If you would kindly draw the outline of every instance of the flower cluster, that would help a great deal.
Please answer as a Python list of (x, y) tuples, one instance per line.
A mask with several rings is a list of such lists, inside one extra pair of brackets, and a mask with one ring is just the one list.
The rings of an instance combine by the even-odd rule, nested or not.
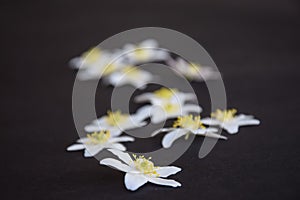
[[(86, 137), (78, 139), (77, 143), (68, 147), (66, 151), (84, 150), (84, 157), (91, 157), (95, 156), (100, 152), (105, 149), (112, 153), (117, 159), (108, 157), (101, 160), (99, 164), (108, 166), (126, 173), (124, 180), (127, 189), (134, 191), (148, 182), (155, 184), (176, 187), (182, 186), (179, 182), (166, 178), (181, 171), (181, 168), (173, 166), (156, 166), (152, 160), (144, 156), (126, 153), (126, 147), (121, 143), (126, 142), (133, 142), (135, 138), (121, 135), (128, 130), (141, 128), (147, 124), (145, 120), (150, 117), (152, 123), (157, 124), (165, 121), (169, 119), (174, 119), (173, 127), (165, 127), (155, 131), (150, 135), (153, 137), (160, 133), (166, 133), (161, 142), (163, 148), (169, 148), (173, 145), (175, 141), (181, 138), (187, 140), (191, 134), (195, 136), (201, 136), (219, 139), (227, 140), (227, 137), (220, 134), (222, 128), (230, 134), (234, 134), (238, 132), (240, 126), (257, 125), (261, 122), (250, 115), (238, 114), (236, 109), (218, 109), (209, 116), (202, 119), (199, 114), (202, 110), (201, 106), (195, 103), (197, 99), (196, 94), (184, 92), (176, 88), (165, 88), (163, 87), (155, 91), (144, 93), (135, 97), (134, 101), (137, 103), (149, 103), (140, 108), (133, 114), (125, 113), (119, 110), (115, 111), (108, 111), (107, 114), (93, 121), (83, 128), (87, 133)], [(202, 66), (196, 63), (189, 63), (181, 58), (173, 59), (171, 55), (165, 50), (158, 48), (158, 43), (154, 40), (150, 39), (144, 41), (139, 44), (127, 44), (121, 49), (113, 51), (105, 50), (95, 47), (70, 61), (72, 67), (78, 69), (78, 75), (79, 79), (84, 80), (96, 79), (102, 77), (110, 84), (114, 86), (129, 84), (137, 88), (144, 88), (154, 77), (150, 72), (136, 68), (136, 64), (159, 61), (163, 61), (171, 66), (174, 71), (184, 76), (189, 80), (203, 81), (220, 78), (220, 74), (212, 68), (208, 66)], [(111, 60), (116, 60), (112, 63), (111, 64)]]
[(77, 77), (81, 80), (89, 80), (102, 78), (105, 83), (115, 86), (119, 86), (128, 84), (141, 89), (145, 88), (145, 86), (156, 78), (153, 74), (148, 71), (135, 67), (137, 64), (153, 62), (163, 62), (171, 66), (174, 71), (186, 77), (187, 79), (197, 81), (202, 81), (218, 79), (220, 76), (218, 72), (209, 66), (202, 66), (198, 63), (190, 63), (180, 58), (174, 59), (166, 49), (159, 48), (158, 42), (152, 39), (148, 39), (136, 44), (127, 44), (121, 49), (108, 50), (102, 49), (99, 47), (94, 47), (83, 53), (79, 56), (71, 59), (69, 63), (71, 67), (78, 70), (78, 74)]

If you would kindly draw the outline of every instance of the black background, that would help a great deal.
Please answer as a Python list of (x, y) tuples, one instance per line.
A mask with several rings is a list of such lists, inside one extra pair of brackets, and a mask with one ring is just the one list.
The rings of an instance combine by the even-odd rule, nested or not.
[[(299, 1), (294, 0), (280, 1), (260, 1), (256, 0), (238, 1), (181, 1), (177, 0), (161, 1), (157, 0), (145, 1), (63, 1), (23, 1), (19, 3), (9, 1), (1, 2), (0, 16), (1, 26), (1, 133), (1, 199), (133, 199), (137, 198), (150, 199), (184, 199), (299, 199), (299, 130), (300, 110), (299, 102), (300, 42), (300, 18)], [(68, 153), (64, 149), (78, 137), (72, 119), (71, 99), (72, 89), (75, 73), (66, 66), (69, 59), (110, 36), (124, 30), (145, 26), (156, 26), (174, 29), (190, 36), (198, 41), (210, 54), (223, 74), (228, 98), (229, 107), (236, 107), (242, 112), (254, 114), (262, 121), (261, 126), (243, 128), (226, 142), (218, 142), (213, 150), (206, 158), (199, 160), (197, 156), (203, 138), (197, 138), (191, 147), (174, 165), (182, 167), (183, 171), (172, 177), (182, 183), (183, 187), (175, 189), (148, 184), (134, 193), (126, 190), (123, 183), (123, 173), (99, 165), (96, 159), (83, 159), (82, 152)], [(102, 100), (97, 107), (99, 114), (105, 113), (109, 100), (110, 88), (100, 93)], [(205, 84), (193, 83), (200, 99), (205, 93)], [(150, 143), (153, 149), (161, 147), (159, 136)], [(203, 101), (204, 107), (209, 107), (207, 103)]]

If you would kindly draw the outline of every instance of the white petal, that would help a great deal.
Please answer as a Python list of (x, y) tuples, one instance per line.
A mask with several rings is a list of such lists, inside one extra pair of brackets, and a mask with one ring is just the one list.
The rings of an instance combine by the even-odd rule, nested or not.
[(124, 172), (129, 172), (133, 169), (131, 167), (125, 164), (124, 164), (118, 160), (111, 158), (106, 158), (100, 161), (101, 166), (102, 165), (105, 165), (116, 169)]
[(238, 115), (233, 119), (240, 120), (248, 119), (252, 119), (255, 117), (251, 115), (240, 114)]
[(84, 157), (94, 157), (85, 149), (84, 153)]
[(204, 134), (208, 132), (216, 132), (219, 130), (215, 128), (200, 128), (196, 130), (191, 131), (195, 134), (200, 134), (198, 135)]
[(206, 135), (204, 136), (214, 138), (227, 140), (227, 137), (226, 136), (222, 136), (222, 135), (210, 132), (208, 132), (204, 134)]
[(144, 80), (135, 79), (134, 81), (129, 81), (130, 84), (136, 88), (141, 89), (142, 90), (146, 88), (146, 84), (148, 83), (148, 80), (144, 79), (146, 80), (142, 79)]
[(197, 96), (195, 94), (191, 93), (179, 93), (178, 96), (182, 103), (183, 102), (188, 101), (192, 101), (197, 100)]
[(208, 128), (204, 129), (199, 129), (192, 131), (190, 131), (196, 135), (199, 135), (207, 137), (215, 138), (219, 139), (223, 139), (227, 140), (227, 137), (223, 136), (219, 134), (215, 133), (216, 132), (219, 130), (215, 128)]
[(122, 151), (126, 151), (126, 147), (123, 145), (119, 143), (112, 143), (114, 144), (110, 144), (106, 145), (107, 148), (112, 149), (116, 149)]
[(259, 125), (260, 123), (260, 121), (256, 119), (244, 119), (246, 120), (242, 120), (238, 121), (239, 126), (256, 125)]
[(120, 86), (126, 83), (127, 81), (125, 76), (122, 75), (125, 75), (119, 72), (114, 72), (105, 79), (106, 81), (107, 82), (112, 85), (116, 86)]
[(71, 68), (78, 69), (82, 66), (83, 69), (84, 65), (83, 67), (82, 65), (83, 61), (82, 58), (78, 57), (74, 57), (76, 58), (72, 58), (69, 62), (69, 66), (70, 64)]
[(145, 93), (143, 94), (142, 94), (138, 96), (136, 96), (134, 100), (136, 101), (134, 102), (141, 102), (150, 101), (150, 100), (153, 96), (153, 94), (151, 93)]
[(67, 151), (72, 151), (81, 150), (85, 148), (86, 147), (82, 144), (74, 144), (70, 146), (67, 148)]
[(118, 150), (113, 149), (109, 149), (107, 150), (111, 152), (115, 155), (121, 160), (127, 164), (129, 164), (133, 162), (133, 161), (129, 154)]
[(166, 60), (170, 58), (170, 57), (169, 53), (163, 50), (158, 50), (156, 48), (153, 56), (154, 58), (152, 59), (159, 60)]
[(202, 108), (200, 106), (191, 104), (187, 104), (183, 106), (182, 111), (182, 115), (183, 115), (191, 113), (198, 113), (202, 112)]
[(97, 125), (98, 123), (100, 127), (101, 126), (102, 126), (106, 124), (107, 116), (104, 116), (100, 118), (92, 121), (92, 123)]
[(123, 136), (121, 137), (114, 137), (109, 140), (110, 143), (123, 142), (134, 141), (134, 138), (132, 137), (127, 136)]
[(109, 128), (111, 129), (107, 129), (110, 131), (111, 137), (116, 137), (120, 135), (121, 135), (122, 132), (123, 131), (117, 128)]
[(122, 124), (119, 125), (119, 128), (124, 131), (127, 130), (138, 128), (145, 126), (147, 124), (146, 122), (142, 122), (134, 121), (134, 118), (130, 119), (130, 117), (127, 121)]
[(201, 122), (206, 125), (220, 125), (221, 123), (221, 122), (215, 119), (211, 118), (204, 118), (200, 120), (202, 121)]
[(155, 171), (159, 174), (159, 177), (164, 177), (164, 178), (177, 173), (182, 170), (181, 169), (181, 168), (173, 166), (168, 166), (164, 167), (158, 167), (160, 168)]
[(239, 127), (238, 124), (234, 123), (223, 123), (222, 127), (230, 134), (234, 134), (238, 132)]
[(89, 138), (85, 137), (84, 138), (80, 138), (76, 141), (79, 143), (85, 143), (89, 141)]
[(104, 129), (100, 126), (95, 124), (91, 124), (86, 126), (85, 125), (84, 130), (87, 132), (93, 132), (102, 130)]
[(131, 116), (138, 120), (141, 121), (147, 118), (151, 117), (152, 113), (151, 115), (152, 106), (147, 105), (145, 106), (144, 106), (138, 109), (135, 115)]
[(168, 132), (177, 129), (175, 128), (162, 128), (160, 129), (159, 129), (155, 131), (151, 134), (152, 137), (155, 136), (160, 133), (164, 132)]
[(94, 156), (100, 152), (104, 147), (105, 146), (100, 145), (96, 145), (94, 146), (86, 146), (85, 152), (84, 155), (86, 157), (90, 157)]
[(158, 42), (156, 40), (152, 39), (148, 39), (143, 41), (138, 45), (138, 48), (153, 48), (158, 47)]
[(174, 180), (169, 179), (165, 179), (159, 178), (150, 177), (149, 179), (148, 177), (148, 181), (155, 184), (168, 186), (177, 187), (182, 185), (178, 182)]
[(167, 117), (168, 118), (165, 111), (161, 108), (156, 106), (154, 108), (153, 106), (152, 113), (151, 122), (155, 124), (166, 121)]
[(126, 173), (125, 178), (125, 185), (128, 190), (134, 191), (136, 190), (143, 185), (148, 182), (147, 178), (142, 174), (128, 173)]
[(171, 147), (171, 146), (175, 140), (176, 140), (184, 135), (189, 131), (185, 129), (177, 129), (173, 131), (172, 131), (165, 135), (162, 141), (162, 145), (164, 148), (168, 148)]

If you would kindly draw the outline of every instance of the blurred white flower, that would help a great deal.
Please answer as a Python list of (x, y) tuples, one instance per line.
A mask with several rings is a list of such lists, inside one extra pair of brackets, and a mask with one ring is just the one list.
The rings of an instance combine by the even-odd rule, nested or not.
[(106, 59), (110, 57), (110, 53), (108, 51), (100, 49), (99, 47), (92, 47), (87, 51), (83, 53), (78, 57), (71, 59), (69, 63), (72, 68), (79, 69), (83, 69), (95, 66), (100, 64), (104, 62), (102, 61), (106, 61)]
[(119, 143), (119, 142), (123, 142), (134, 141), (134, 138), (126, 136), (118, 137), (111, 137), (110, 133), (109, 131), (105, 131), (101, 131), (92, 133), (93, 134), (87, 134), (87, 137), (82, 138), (77, 140), (78, 143), (81, 143), (79, 144), (74, 144), (68, 147), (66, 151), (73, 151), (85, 149), (84, 154), (85, 157), (90, 157), (94, 156), (104, 149), (117, 149), (123, 151), (127, 150), (125, 146)]
[(155, 105), (147, 105), (142, 107), (137, 111), (140, 113), (144, 113), (144, 117), (146, 116), (151, 117), (151, 122), (155, 124), (163, 122), (167, 120), (167, 119), (174, 118), (179, 117), (177, 116), (187, 115), (191, 113), (199, 113), (203, 110), (202, 109), (199, 105), (192, 104), (172, 103), (163, 103), (165, 104)]
[(202, 123), (199, 116), (187, 115), (189, 116), (179, 116), (177, 120), (173, 123), (173, 127), (171, 128), (163, 128), (158, 130), (154, 132), (151, 136), (154, 136), (160, 133), (165, 132), (169, 132), (163, 137), (162, 144), (163, 148), (168, 148), (172, 146), (173, 142), (183, 136), (185, 136), (185, 139), (188, 139), (189, 135), (191, 134), (210, 137), (214, 138), (223, 139), (227, 140), (227, 137), (217, 134), (215, 133), (219, 130), (215, 128), (206, 128)]
[(112, 136), (119, 136), (123, 131), (141, 127), (147, 124), (143, 121), (146, 117), (144, 113), (140, 112), (131, 115), (122, 113), (122, 112), (118, 110), (114, 112), (108, 111), (106, 115), (96, 120), (95, 120), (90, 124), (84, 127), (85, 131), (90, 132), (98, 131), (103, 130), (109, 130)]
[(209, 125), (217, 125), (226, 130), (229, 134), (234, 134), (238, 132), (239, 126), (256, 125), (260, 125), (260, 121), (256, 119), (254, 119), (254, 117), (250, 115), (243, 115), (245, 114), (236, 115), (237, 110), (235, 109), (223, 110), (217, 109), (216, 112), (211, 113), (211, 118), (206, 118), (202, 119), (202, 123)]
[(177, 89), (174, 88), (170, 89), (162, 87), (161, 89), (157, 90), (152, 93), (144, 93), (136, 97), (135, 100), (137, 102), (144, 102), (148, 101), (149, 102), (153, 105), (162, 105), (169, 102), (172, 103), (184, 103), (187, 101), (193, 101), (197, 99), (197, 97), (195, 94), (191, 93), (185, 93), (181, 92)]
[(127, 85), (131, 85), (135, 87), (135, 88), (139, 88), (141, 89), (145, 88), (147, 84), (154, 80), (154, 76), (149, 72), (138, 68), (139, 67), (127, 66), (126, 67), (120, 70), (114, 72), (108, 76), (107, 75), (106, 81), (107, 83), (112, 85), (116, 87), (119, 86)]
[(70, 65), (74, 68), (78, 69), (78, 75), (77, 77), (81, 80), (90, 80), (100, 78), (108, 75), (115, 71), (119, 70), (127, 66), (123, 64), (123, 60), (120, 56), (120, 50), (113, 53), (103, 50), (101, 50), (97, 47), (95, 47), (82, 54), (80, 57), (74, 58), (70, 61)]
[(178, 187), (182, 185), (175, 180), (167, 179), (163, 179), (171, 175), (178, 173), (182, 169), (174, 166), (169, 166), (159, 167), (155, 166), (153, 162), (149, 160), (152, 158), (147, 159), (143, 156), (139, 156), (133, 155), (133, 160), (128, 153), (123, 152), (116, 150), (110, 149), (108, 150), (118, 157), (121, 161), (111, 158), (106, 158), (100, 161), (100, 164), (108, 166), (126, 173), (124, 180), (125, 185), (128, 190), (134, 191), (148, 182), (155, 184), (174, 187)]
[(200, 64), (194, 63), (189, 63), (184, 60), (180, 58), (177, 58), (177, 60), (170, 59), (168, 62), (168, 65), (172, 67), (177, 73), (181, 74), (190, 80), (200, 81), (213, 80), (218, 79), (221, 77), (219, 72), (213, 69), (212, 67), (208, 66), (201, 66)]
[(168, 52), (161, 49), (159, 49), (159, 46), (157, 41), (152, 39), (147, 39), (138, 44), (139, 45), (129, 44), (125, 45), (123, 51), (124, 52), (126, 57), (129, 64), (135, 64), (140, 63), (166, 60), (170, 57)]

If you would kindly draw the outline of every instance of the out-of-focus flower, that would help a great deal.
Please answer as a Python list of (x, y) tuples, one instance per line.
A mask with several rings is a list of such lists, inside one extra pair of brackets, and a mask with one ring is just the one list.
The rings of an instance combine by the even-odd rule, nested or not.
[(111, 158), (106, 158), (100, 161), (100, 164), (108, 166), (126, 173), (124, 180), (125, 185), (128, 190), (134, 191), (136, 190), (148, 182), (155, 184), (174, 187), (178, 187), (182, 185), (175, 180), (167, 179), (163, 179), (171, 175), (178, 173), (182, 169), (174, 166), (169, 166), (159, 167), (155, 166), (153, 162), (149, 160), (152, 158), (147, 159), (143, 156), (139, 156), (133, 155), (133, 160), (128, 153), (123, 152), (116, 150), (110, 149), (108, 150), (118, 157), (121, 161)]
[(149, 62), (166, 60), (169, 58), (169, 54), (167, 51), (160, 49), (158, 44), (156, 40), (151, 39), (147, 39), (138, 44), (139, 45), (129, 44), (125, 45), (123, 51), (124, 52), (126, 57), (129, 64), (133, 64)]
[(78, 143), (81, 143), (79, 144), (74, 144), (68, 147), (66, 151), (73, 151), (85, 149), (84, 154), (85, 157), (90, 157), (94, 156), (104, 149), (117, 149), (123, 151), (127, 150), (125, 146), (119, 143), (119, 142), (123, 142), (134, 141), (134, 138), (126, 136), (118, 137), (111, 137), (110, 131), (106, 131), (101, 130), (103, 131), (96, 132), (89, 134), (86, 135), (88, 136), (77, 140)]
[(177, 89), (173, 88), (172, 89), (164, 88), (164, 87), (160, 89), (155, 91), (152, 93), (144, 93), (136, 97), (135, 100), (137, 102), (144, 102), (148, 101), (153, 105), (162, 105), (169, 102), (170, 103), (175, 103), (179, 102), (180, 103), (184, 103), (187, 101), (193, 101), (197, 99), (196, 95), (192, 93), (185, 93), (181, 92)]
[(172, 103), (163, 103), (165, 104), (157, 105), (147, 105), (142, 107), (137, 111), (141, 113), (140, 109), (144, 111), (143, 112), (146, 116), (151, 117), (151, 122), (155, 124), (166, 121), (168, 119), (175, 118), (179, 116), (191, 114), (189, 113), (199, 113), (203, 110), (202, 109), (199, 105), (192, 104)]
[(104, 62), (102, 61), (106, 61), (106, 59), (110, 57), (110, 53), (108, 51), (100, 49), (99, 47), (92, 47), (87, 51), (83, 53), (78, 57), (76, 57), (70, 60), (70, 66), (76, 69), (83, 69), (95, 66), (100, 64)]
[(120, 135), (123, 131), (141, 127), (147, 124), (143, 121), (146, 117), (144, 113), (145, 112), (137, 112), (136, 114), (128, 115), (130, 114), (125, 114), (118, 110), (114, 112), (108, 111), (106, 115), (96, 120), (95, 120), (90, 124), (86, 126), (85, 127), (85, 131), (90, 132), (98, 131), (103, 130), (109, 130), (112, 136), (116, 136)]
[(81, 80), (90, 80), (100, 78), (108, 75), (115, 71), (119, 70), (125, 67), (126, 66), (123, 62), (122, 57), (120, 57), (120, 50), (113, 53), (104, 50), (100, 50), (100, 48), (96, 47), (95, 47), (82, 54), (80, 57), (74, 58), (70, 61), (71, 66), (79, 70), (78, 72), (78, 76), (77, 77)]
[(163, 138), (162, 142), (162, 146), (165, 148), (170, 148), (173, 143), (176, 140), (185, 135), (185, 139), (188, 139), (189, 135), (191, 134), (210, 137), (215, 138), (222, 139), (226, 139), (228, 138), (215, 133), (219, 130), (215, 128), (206, 128), (202, 123), (199, 116), (187, 115), (189, 116), (179, 116), (177, 120), (173, 123), (173, 127), (171, 128), (163, 128), (158, 130), (154, 132), (151, 136), (154, 136), (160, 133), (164, 132), (168, 132)]
[(119, 86), (127, 85), (131, 85), (135, 87), (136, 88), (141, 88), (139, 89), (145, 88), (147, 84), (153, 80), (154, 80), (154, 76), (149, 72), (138, 68), (139, 67), (127, 66), (126, 67), (118, 71), (116, 71), (111, 74), (106, 78), (106, 82), (116, 87)]
[(226, 130), (228, 133), (233, 134), (237, 133), (240, 125), (241, 126), (254, 125), (259, 125), (260, 121), (256, 119), (254, 119), (254, 117), (250, 115), (243, 115), (245, 114), (236, 115), (237, 111), (236, 109), (223, 110), (217, 109), (215, 112), (211, 113), (211, 118), (205, 118), (201, 121), (205, 124), (210, 125), (217, 125)]
[(181, 74), (190, 80), (201, 81), (212, 80), (219, 79), (220, 77), (220, 73), (213, 69), (212, 67), (208, 66), (201, 66), (200, 64), (194, 63), (189, 63), (184, 60), (180, 58), (177, 58), (177, 60), (174, 60), (172, 59), (168, 61), (168, 65), (172, 67), (177, 73)]

